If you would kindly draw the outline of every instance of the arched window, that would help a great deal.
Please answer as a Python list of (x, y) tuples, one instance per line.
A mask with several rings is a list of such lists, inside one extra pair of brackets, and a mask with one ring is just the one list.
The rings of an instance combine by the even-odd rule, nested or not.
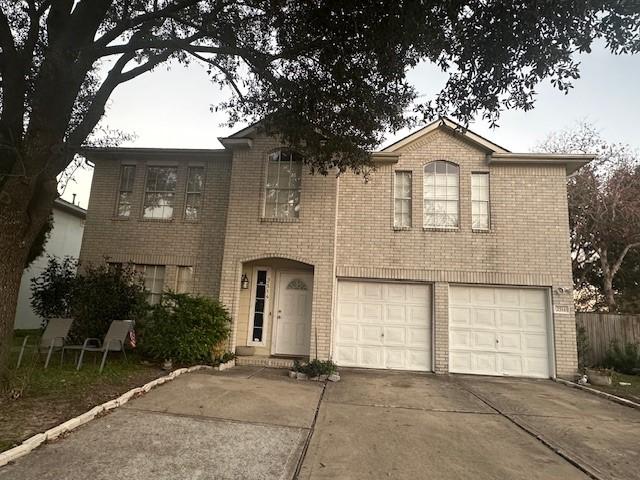
[(300, 191), (302, 171), (302, 157), (297, 153), (287, 149), (280, 149), (270, 154), (267, 167), (267, 174), (265, 198), (265, 207), (264, 216), (268, 218), (299, 218)]
[(459, 225), (459, 167), (455, 164), (445, 161), (435, 161), (424, 166), (424, 187), (423, 191), (424, 207), (424, 228), (457, 228)]

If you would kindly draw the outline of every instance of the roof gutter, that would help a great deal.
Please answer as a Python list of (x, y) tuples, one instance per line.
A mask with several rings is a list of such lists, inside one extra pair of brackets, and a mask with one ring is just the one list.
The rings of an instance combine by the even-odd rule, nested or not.
[(487, 155), (487, 160), (488, 164), (506, 164), (511, 165), (526, 164), (549, 165), (565, 165), (567, 175), (571, 175), (583, 166), (598, 157), (594, 154), (566, 154), (544, 153), (493, 153)]

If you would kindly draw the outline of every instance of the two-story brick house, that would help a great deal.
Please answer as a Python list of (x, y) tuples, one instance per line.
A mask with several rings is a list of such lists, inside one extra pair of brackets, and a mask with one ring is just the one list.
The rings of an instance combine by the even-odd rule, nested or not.
[(81, 254), (82, 262), (132, 262), (143, 272), (151, 300), (156, 302), (164, 288), (218, 297), (230, 310), (233, 320), (232, 348), (249, 345), (255, 353), (254, 362), (277, 364), (281, 359), (302, 356), (330, 358), (342, 366), (539, 377), (570, 376), (577, 367), (568, 223), (566, 177), (593, 157), (584, 155), (515, 154), (447, 120), (442, 118), (372, 156), (376, 168), (366, 177), (350, 174), (310, 175), (297, 154), (252, 126), (221, 140), (224, 150), (141, 149), (91, 149), (85, 154), (96, 165)]

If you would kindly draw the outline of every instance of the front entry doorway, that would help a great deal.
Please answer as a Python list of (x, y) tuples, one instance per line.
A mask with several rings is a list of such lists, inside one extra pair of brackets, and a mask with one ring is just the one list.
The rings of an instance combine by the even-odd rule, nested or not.
[(312, 302), (313, 282), (313, 273), (301, 271), (282, 271), (278, 273), (278, 280), (276, 299), (274, 307), (274, 341), (272, 347), (272, 354), (298, 356), (308, 356), (310, 348)]

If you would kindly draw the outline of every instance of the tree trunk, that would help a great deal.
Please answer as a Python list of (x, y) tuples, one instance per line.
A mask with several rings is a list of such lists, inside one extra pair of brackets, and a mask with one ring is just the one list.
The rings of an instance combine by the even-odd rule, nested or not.
[(616, 313), (616, 305), (613, 287), (612, 282), (613, 284), (613, 279), (611, 275), (606, 272), (605, 271), (603, 281), (603, 288), (605, 296), (605, 300), (607, 304), (609, 313)]
[(37, 234), (47, 220), (52, 208), (54, 200), (57, 196), (56, 179), (44, 177), (41, 173), (37, 178), (20, 176), (0, 178), (0, 216), (0, 383), (5, 384), (8, 378), (8, 364), (12, 343), (16, 309), (22, 274), (30, 248)]

